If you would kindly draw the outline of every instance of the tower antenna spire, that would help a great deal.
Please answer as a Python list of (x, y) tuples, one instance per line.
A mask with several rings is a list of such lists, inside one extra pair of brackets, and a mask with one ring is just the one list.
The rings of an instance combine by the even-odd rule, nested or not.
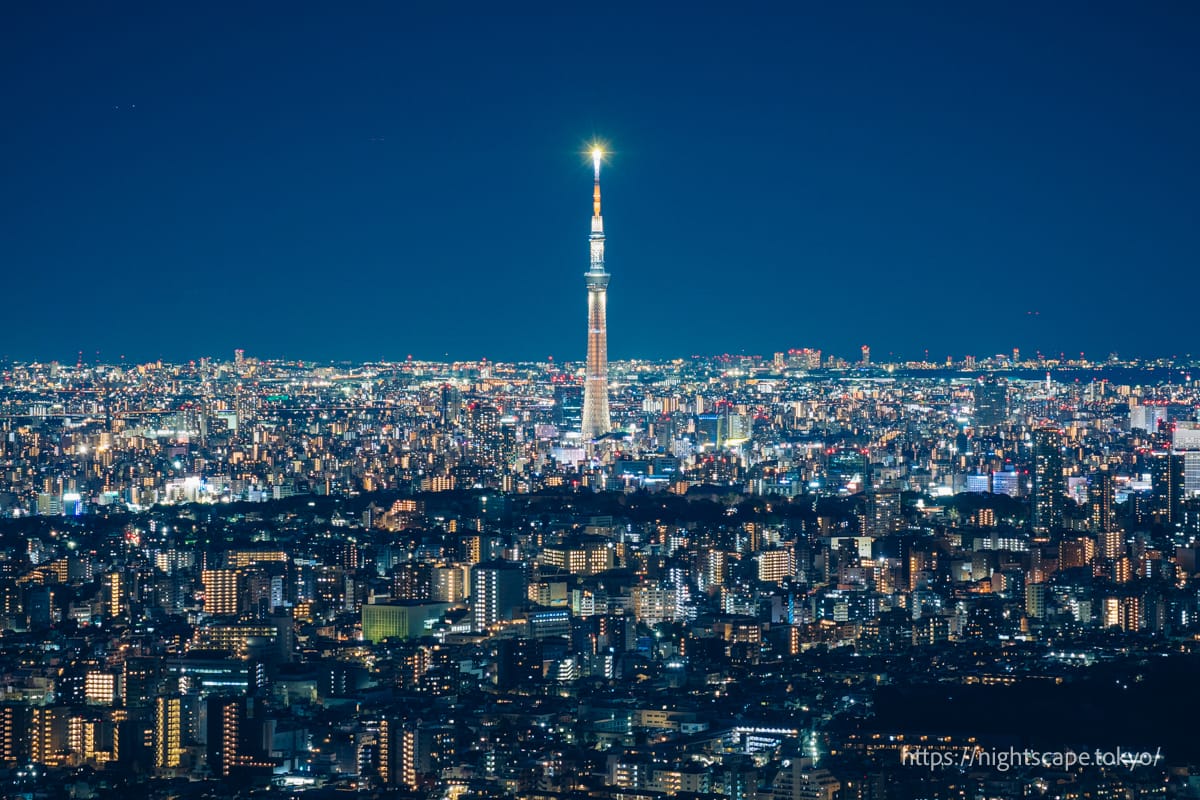
[(594, 191), (593, 195), (594, 217), (601, 217), (600, 169), (601, 163), (603, 155), (603, 151), (598, 147), (593, 147), (591, 152), (594, 168)]

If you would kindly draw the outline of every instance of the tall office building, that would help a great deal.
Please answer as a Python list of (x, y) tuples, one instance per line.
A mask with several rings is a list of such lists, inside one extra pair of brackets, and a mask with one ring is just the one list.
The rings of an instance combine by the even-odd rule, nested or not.
[(594, 167), (594, 211), (591, 225), (590, 244), (590, 267), (585, 276), (588, 292), (588, 330), (582, 427), (581, 433), (584, 440), (593, 439), (608, 432), (610, 425), (607, 373), (606, 295), (610, 276), (606, 270), (604, 254), (605, 238), (601, 213), (600, 172), (601, 150), (597, 148), (592, 151)]
[(1062, 435), (1060, 430), (1052, 428), (1041, 428), (1033, 432), (1033, 476), (1031, 522), (1032, 531), (1036, 535), (1046, 535), (1062, 526), (1065, 503), (1063, 474)]

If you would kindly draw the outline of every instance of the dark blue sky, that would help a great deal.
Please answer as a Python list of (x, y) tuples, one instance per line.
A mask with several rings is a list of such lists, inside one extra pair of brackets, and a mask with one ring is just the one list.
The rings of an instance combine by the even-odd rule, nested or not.
[(315, 359), (583, 357), (590, 168), (579, 152), (594, 134), (613, 143), (604, 181), (610, 288), (610, 352), (615, 359), (816, 347), (848, 356), (868, 342), (878, 358), (1008, 351), (1146, 355), (1197, 352), (1193, 305), (1200, 289), (1200, 13), (1194, 3), (904, 3), (749, 6), (690, 4), (560, 4), (505, 14), (482, 10), (510, 4), (9, 4), (0, 19), (0, 264), (3, 268), (0, 358), (117, 359), (228, 357), (236, 346), (253, 355)]

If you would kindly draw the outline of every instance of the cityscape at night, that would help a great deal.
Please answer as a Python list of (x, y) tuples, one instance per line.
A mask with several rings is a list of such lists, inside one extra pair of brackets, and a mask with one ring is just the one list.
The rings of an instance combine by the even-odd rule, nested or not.
[(6, 300), (0, 348), (0, 796), (32, 800), (267, 798), (451, 800), (1200, 800), (1200, 351), (1187, 299), (1200, 291), (1200, 155), (1200, 13), (1166, 2), (1135, 6), (795, 8), (705, 15), (701, 9), (525, 10), (282, 7), (9, 9), (15, 45), (2, 56), (10, 108), (0, 242)]

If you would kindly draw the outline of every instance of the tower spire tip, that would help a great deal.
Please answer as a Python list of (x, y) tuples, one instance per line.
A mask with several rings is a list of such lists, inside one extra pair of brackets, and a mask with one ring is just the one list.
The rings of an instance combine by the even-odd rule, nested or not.
[(598, 146), (594, 146), (591, 151), (594, 167), (594, 173), (595, 177), (593, 202), (594, 210), (594, 217), (600, 217), (600, 209), (601, 205), (600, 196), (600, 167), (603, 155), (603, 150)]

